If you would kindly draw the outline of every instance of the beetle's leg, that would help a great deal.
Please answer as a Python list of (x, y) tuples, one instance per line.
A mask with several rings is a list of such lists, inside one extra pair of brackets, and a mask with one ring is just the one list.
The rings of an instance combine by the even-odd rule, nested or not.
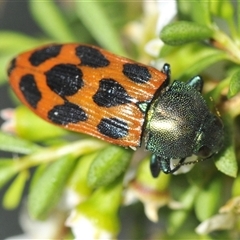
[(180, 159), (178, 163), (175, 167), (171, 169), (170, 164), (170, 160), (172, 159), (165, 159), (163, 162), (163, 160), (160, 162), (161, 168), (162, 171), (167, 174), (176, 172), (182, 165), (182, 164), (185, 160), (187, 158), (184, 158)]
[(172, 173), (175, 171), (173, 171), (175, 168), (172, 170), (170, 164), (170, 159), (168, 158), (164, 159), (166, 158), (159, 158), (159, 162), (161, 170), (166, 174)]
[(202, 92), (203, 86), (203, 81), (201, 77), (200, 76), (196, 76), (192, 78), (186, 83), (186, 84), (190, 86), (191, 86), (197, 90), (197, 91)]
[(161, 170), (159, 157), (157, 155), (153, 154), (152, 155), (150, 159), (150, 170), (153, 177), (156, 178), (158, 177)]
[(176, 171), (180, 168), (182, 164), (185, 160), (185, 158), (180, 159), (178, 163), (175, 167), (171, 169), (170, 163), (170, 159), (166, 158), (161, 158), (158, 156), (154, 154), (151, 156), (150, 163), (150, 167), (151, 173), (154, 178), (158, 177), (158, 176), (161, 170), (162, 171), (166, 174), (174, 173)]

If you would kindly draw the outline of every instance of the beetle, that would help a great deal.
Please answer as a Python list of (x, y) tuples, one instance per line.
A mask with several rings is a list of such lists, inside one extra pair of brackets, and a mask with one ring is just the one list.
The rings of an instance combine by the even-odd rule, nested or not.
[[(143, 145), (151, 154), (150, 167), (153, 177), (157, 177), (161, 170), (165, 173), (173, 173), (180, 167), (189, 156), (194, 155), (201, 159), (207, 159), (219, 151), (223, 143), (223, 125), (219, 117), (211, 112), (201, 94), (203, 87), (203, 79), (199, 76), (195, 76), (187, 82), (176, 81), (170, 82), (170, 65), (165, 63), (161, 71), (154, 68), (114, 54), (95, 46), (75, 43), (67, 44), (52, 44), (28, 51), (19, 55), (12, 60), (8, 68), (8, 74), (12, 88), (20, 100), (34, 112), (47, 121), (70, 130), (88, 134), (114, 144), (135, 149)], [(178, 163), (172, 168), (170, 163), (172, 159), (179, 159)]]

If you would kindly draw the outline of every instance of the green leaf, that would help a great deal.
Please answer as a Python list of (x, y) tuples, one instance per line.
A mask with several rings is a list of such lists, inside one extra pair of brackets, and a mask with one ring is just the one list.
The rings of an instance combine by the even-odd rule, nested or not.
[(42, 40), (36, 39), (24, 34), (20, 33), (21, 32), (5, 31), (0, 31), (0, 40), (1, 38), (0, 51), (2, 53), (7, 53), (12, 55), (14, 54), (15, 55), (19, 53), (28, 49), (33, 48), (37, 46), (43, 42)]
[(138, 168), (136, 173), (135, 182), (136, 180), (138, 184), (142, 186), (147, 186), (148, 188), (153, 190), (157, 192), (163, 192), (168, 191), (170, 183), (171, 178), (171, 174), (160, 174), (157, 178), (153, 178), (150, 169), (149, 171), (149, 167), (150, 157), (149, 156), (139, 162)]
[(222, 117), (224, 124), (225, 133), (224, 140), (224, 146), (223, 148), (216, 157), (216, 162), (215, 162), (217, 169), (227, 175), (233, 177), (237, 177), (238, 167), (234, 146), (234, 126), (230, 116), (226, 115), (222, 116)]
[(232, 188), (232, 193), (233, 197), (239, 197), (240, 195), (240, 175), (238, 175), (238, 176), (234, 181)]
[(179, 15), (181, 20), (184, 20), (193, 21), (200, 24), (208, 26), (212, 25), (211, 24), (210, 5), (209, 1), (199, 0), (194, 2), (183, 0), (179, 0), (177, 1), (178, 7), (178, 15)]
[(232, 76), (230, 81), (228, 95), (227, 94), (228, 98), (229, 98), (233, 97), (240, 92), (240, 70), (237, 70)]
[[(214, 88), (205, 94), (205, 98), (208, 104), (213, 106), (214, 107), (211, 109), (215, 109), (217, 104), (221, 101), (222, 96), (221, 94), (224, 89), (228, 88), (230, 81), (230, 76), (225, 77), (227, 78), (221, 80)], [(212, 105), (216, 105), (214, 106)]]
[(240, 4), (238, 0), (237, 4), (236, 11), (237, 15), (236, 13), (237, 17), (237, 23), (238, 29), (237, 29), (239, 33), (240, 31)]
[(232, 3), (228, 0), (223, 0), (225, 1), (210, 1), (209, 4), (210, 2), (211, 13), (214, 15), (222, 18), (225, 19), (233, 18), (234, 14), (234, 11)]
[(234, 146), (228, 146), (225, 150), (223, 154), (220, 156), (216, 162), (216, 166), (218, 170), (229, 176), (234, 177), (238, 176), (237, 175), (238, 167), (235, 154)]
[[(182, 72), (181, 78), (187, 80), (185, 79), (189, 80), (192, 77), (199, 74), (200, 73), (215, 63), (216, 63), (222, 60), (226, 59), (226, 54), (217, 50), (215, 51), (216, 50), (211, 51), (209, 48), (209, 51), (202, 51), (199, 56), (196, 56), (196, 58), (200, 59), (197, 61), (193, 61), (198, 59), (191, 59), (193, 60), (191, 65), (183, 71)], [(196, 52), (195, 54), (197, 54)]]
[(16, 174), (18, 170), (17, 171), (16, 165), (16, 161), (12, 161), (12, 159), (9, 159), (5, 160), (1, 159), (0, 162), (0, 189)]
[(99, 151), (89, 154), (87, 154), (81, 157), (78, 161), (75, 168), (68, 181), (68, 188), (70, 188), (75, 192), (82, 198), (86, 198), (87, 197), (91, 194), (93, 190), (88, 184), (87, 179), (89, 168), (93, 161), (99, 153)]
[(21, 139), (16, 136), (11, 135), (1, 132), (0, 133), (0, 150), (19, 153), (26, 154), (32, 153), (40, 149), (41, 149), (41, 147), (31, 142)]
[(6, 82), (7, 80), (7, 67), (11, 59), (11, 57), (12, 56), (3, 54), (1, 55), (0, 56), (0, 67), (1, 65), (0, 72), (0, 85)]
[(189, 215), (189, 211), (190, 211), (199, 192), (199, 188), (195, 185), (192, 185), (183, 193), (179, 201), (183, 204), (183, 208), (182, 208), (178, 210), (172, 211), (169, 217), (169, 225), (168, 223), (169, 228), (168, 230), (171, 235), (177, 232), (181, 226), (182, 226)]
[(41, 165), (37, 166), (36, 170), (34, 172), (33, 176), (31, 180), (30, 189), (31, 192), (32, 190), (35, 186), (35, 185), (39, 180), (46, 170), (48, 166), (48, 164), (46, 163), (42, 164), (39, 164)]
[(122, 176), (115, 179), (111, 184), (99, 188), (94, 191), (89, 198), (79, 204), (76, 209), (76, 215), (84, 218), (89, 220), (94, 226), (98, 231), (102, 231), (106, 232), (112, 236), (115, 236), (119, 231), (119, 218), (118, 213), (122, 199), (122, 193), (123, 189)]
[(164, 27), (161, 33), (160, 32), (160, 37), (164, 43), (175, 46), (178, 45), (182, 45), (191, 42), (196, 41), (200, 41), (211, 38), (213, 34), (213, 31), (209, 28), (203, 25), (198, 24), (193, 22), (181, 21), (177, 22), (175, 22)]
[(192, 20), (191, 16), (192, 6), (192, 2), (190, 1), (182, 0), (178, 0), (177, 3), (178, 13), (179, 19), (186, 21), (188, 21)]
[(127, 55), (121, 44), (120, 40), (120, 36), (116, 30), (113, 26), (110, 18), (108, 18), (104, 10), (99, 1), (94, 1), (90, 0), (88, 1), (76, 1), (77, 12), (78, 16), (89, 31), (100, 45), (109, 50), (117, 54), (119, 54), (125, 56)]
[(188, 80), (194, 76), (199, 74), (208, 67), (213, 64), (222, 60), (228, 59), (227, 55), (225, 52), (205, 46), (199, 43), (193, 43), (182, 46), (176, 47), (168, 47), (164, 54), (159, 57), (164, 57), (165, 61), (171, 63), (172, 75), (172, 79), (184, 80)]
[(45, 148), (43, 148), (39, 151), (33, 153), (29, 155), (23, 157), (17, 161), (17, 168), (18, 170), (22, 170), (33, 167), (40, 165), (38, 164), (49, 163), (55, 161), (62, 158), (67, 155), (70, 155), (75, 157), (76, 158), (80, 157), (82, 155), (91, 153), (103, 148), (107, 145), (107, 143), (93, 138), (92, 139), (88, 138), (89, 139), (84, 139), (66, 144)]
[(199, 221), (201, 221), (201, 222), (209, 218), (216, 212), (219, 207), (219, 202), (220, 198), (219, 197), (221, 193), (221, 181), (217, 179), (214, 179), (214, 180), (210, 182), (208, 187), (201, 190), (201, 191), (197, 197), (195, 203), (195, 209), (196, 215)]
[[(219, 18), (223, 18), (227, 23), (227, 26), (234, 40), (239, 41), (239, 32), (238, 32), (235, 20), (235, 9), (234, 11), (235, 6), (233, 5), (232, 1), (228, 0), (223, 0), (225, 1), (210, 1), (211, 11), (211, 13)], [(238, 12), (237, 10), (236, 12)]]
[(60, 41), (65, 41), (67, 42), (76, 41), (76, 39), (72, 32), (71, 33), (70, 27), (67, 23), (67, 21), (59, 9), (54, 2), (55, 1), (50, 0), (46, 1), (39, 1), (31, 0), (30, 2), (30, 6), (31, 12), (34, 18), (41, 28), (51, 37), (55, 40)]
[(98, 187), (106, 185), (110, 183), (116, 179), (127, 167), (131, 159), (133, 152), (132, 150), (127, 150), (121, 147), (115, 146), (116, 145), (112, 145), (102, 150), (96, 157), (96, 158), (91, 165), (89, 170), (88, 177), (88, 184), (92, 187)]
[[(142, 4), (139, 0), (139, 2), (123, 1), (99, 1), (100, 5), (101, 3), (101, 8), (104, 9), (105, 14), (107, 15), (108, 19), (111, 19), (111, 23), (114, 27), (115, 29), (120, 31), (123, 28), (130, 22), (135, 21), (140, 18), (141, 18), (142, 14)], [(118, 13), (121, 12), (121, 14)]]
[(191, 4), (192, 6), (192, 11), (190, 11), (192, 18), (195, 22), (200, 24), (205, 25), (210, 27), (211, 25), (212, 19), (211, 21), (210, 6), (210, 1), (200, 0), (199, 0)]
[[(58, 137), (65, 135), (68, 132), (62, 128), (59, 127), (49, 123), (39, 117), (25, 106), (19, 106), (15, 111), (15, 115), (16, 131), (19, 136), (25, 139), (27, 139), (33, 141), (40, 141)], [(38, 130), (41, 129), (41, 131)]]
[(18, 206), (21, 199), (22, 194), (24, 189), (25, 183), (29, 176), (29, 175), (28, 171), (21, 171), (11, 185), (7, 190), (4, 196), (3, 201), (3, 206), (7, 209), (14, 209)]
[(66, 184), (68, 178), (75, 164), (75, 160), (70, 156), (66, 156), (51, 164), (41, 176), (31, 189), (29, 194), (29, 198), (28, 207), (30, 215), (35, 219), (42, 219), (46, 218), (50, 211), (55, 207), (59, 200)]

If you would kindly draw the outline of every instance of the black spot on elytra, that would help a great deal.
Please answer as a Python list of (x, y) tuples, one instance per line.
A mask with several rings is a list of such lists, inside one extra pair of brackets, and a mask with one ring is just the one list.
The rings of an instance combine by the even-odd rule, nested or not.
[(111, 138), (116, 139), (122, 138), (128, 135), (128, 130), (129, 128), (127, 123), (121, 119), (117, 118), (103, 118), (98, 125), (97, 128), (100, 133), (106, 136)]
[(112, 79), (101, 79), (99, 83), (99, 87), (97, 91), (93, 96), (93, 99), (95, 103), (99, 106), (104, 107), (111, 107), (123, 104), (129, 103), (131, 98), (126, 91), (123, 86), (122, 86), (116, 81)]
[(41, 93), (38, 88), (35, 80), (33, 75), (32, 74), (29, 74), (25, 75), (21, 78), (19, 83), (19, 87), (25, 99), (31, 107), (36, 108), (38, 103), (41, 99), (42, 96)]
[(47, 60), (54, 57), (57, 57), (60, 52), (62, 45), (51, 45), (44, 48), (34, 51), (32, 55), (29, 58), (30, 63), (34, 66), (38, 66)]
[(147, 83), (151, 78), (151, 75), (147, 67), (139, 65), (134, 63), (135, 64), (129, 63), (127, 63), (123, 65), (123, 74), (131, 80), (136, 83), (143, 84)]
[(105, 58), (105, 57), (99, 50), (89, 46), (79, 45), (80, 46), (76, 47), (76, 54), (77, 56), (80, 60), (81, 61), (80, 66), (87, 66), (95, 68), (99, 68), (108, 66), (110, 64), (109, 60)]
[(78, 92), (78, 90), (82, 88), (84, 84), (83, 81), (82, 77), (83, 75), (81, 70), (74, 65), (72, 64), (58, 64), (60, 65), (56, 65), (46, 72), (45, 73), (47, 80), (47, 84), (52, 91), (63, 97), (73, 95)]
[(16, 58), (15, 58), (11, 60), (8, 67), (7, 72), (7, 73), (9, 77), (12, 71), (16, 66)]
[(68, 102), (66, 102), (62, 105), (57, 105), (48, 112), (48, 119), (52, 121), (53, 123), (61, 125), (66, 125), (70, 123), (76, 123), (82, 121), (86, 121), (88, 118), (86, 113), (82, 108), (75, 104)]

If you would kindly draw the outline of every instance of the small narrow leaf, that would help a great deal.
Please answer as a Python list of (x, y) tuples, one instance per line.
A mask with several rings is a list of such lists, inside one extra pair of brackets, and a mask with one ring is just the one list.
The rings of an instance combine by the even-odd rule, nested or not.
[[(160, 57), (164, 57), (165, 61), (171, 63), (172, 75), (173, 79), (183, 80), (187, 80), (191, 78), (195, 75), (199, 74), (208, 67), (217, 62), (228, 59), (227, 55), (225, 52), (205, 46), (199, 43), (196, 42), (182, 46), (174, 47), (170, 47), (171, 51)], [(192, 57), (186, 57), (190, 55)]]
[(113, 27), (111, 19), (108, 19), (103, 7), (102, 6), (99, 1), (95, 1), (89, 0), (91, 1), (76, 1), (77, 12), (78, 16), (89, 31), (92, 35), (99, 43), (101, 45), (105, 48), (117, 54), (124, 55), (126, 56), (126, 53), (123, 48), (121, 44), (119, 39), (120, 39), (119, 35), (115, 28)]
[(214, 15), (227, 20), (230, 18), (233, 18), (234, 12), (234, 10), (232, 2), (228, 0), (224, 0), (226, 1), (210, 1), (209, 4), (210, 2), (211, 13)]
[(237, 17), (236, 15), (237, 19), (237, 24), (238, 28), (237, 29), (239, 33), (240, 31), (240, 3), (238, 0), (236, 8), (236, 13)]
[(12, 58), (12, 55), (2, 54), (0, 51), (0, 67), (1, 65), (0, 72), (0, 85), (6, 82), (7, 80), (7, 72), (6, 70), (9, 63)]
[(193, 22), (181, 21), (170, 24), (163, 28), (162, 32), (160, 33), (160, 37), (164, 43), (168, 44), (169, 45), (182, 45), (190, 42), (197, 41), (201, 41), (207, 39), (208, 39), (213, 35), (213, 31), (209, 28), (203, 25), (198, 24)]
[(7, 209), (12, 209), (16, 208), (19, 204), (24, 189), (25, 183), (28, 178), (29, 175), (27, 170), (25, 170), (19, 173), (19, 174), (8, 189), (7, 190), (4, 196), (3, 201), (3, 206)]
[(33, 38), (27, 35), (23, 34), (19, 32), (5, 31), (1, 31), (0, 34), (1, 43), (0, 46), (0, 51), (5, 53), (14, 54), (14, 53), (17, 54), (27, 49), (33, 48), (37, 46), (41, 43), (41, 40)]
[(208, 1), (201, 0), (193, 2), (191, 1), (182, 0), (178, 0), (177, 3), (178, 9), (178, 13), (179, 19), (187, 20), (188, 21), (193, 21), (197, 23), (205, 25), (210, 26), (212, 21), (210, 11), (210, 2)]
[(192, 8), (191, 14), (193, 21), (207, 26), (211, 26), (211, 22), (212, 22), (211, 18), (210, 9), (210, 1), (200, 1), (202, 0), (194, 2), (194, 4), (191, 4)]
[(54, 2), (54, 1), (50, 0), (46, 1), (39, 1), (31, 0), (30, 3), (30, 7), (32, 14), (34, 18), (46, 33), (50, 36), (55, 40), (62, 41), (76, 41), (76, 40), (73, 34), (70, 29), (71, 29), (67, 24), (67, 20), (66, 20), (61, 12)]
[(240, 70), (239, 70), (235, 72), (232, 77), (230, 81), (228, 94), (228, 98), (234, 97), (234, 96), (240, 92)]
[[(34, 113), (24, 106), (20, 106), (16, 108), (15, 113), (16, 132), (20, 137), (33, 141), (41, 141), (45, 140), (52, 138), (56, 138), (63, 135), (67, 133), (67, 131), (46, 121), (39, 117)], [(41, 129), (41, 131), (38, 130)]]
[(224, 124), (225, 133), (224, 140), (224, 145), (222, 151), (215, 157), (218, 157), (217, 161), (215, 162), (217, 169), (227, 175), (233, 177), (237, 177), (238, 167), (234, 146), (234, 127), (230, 116), (227, 115), (222, 117)]
[(87, 154), (81, 157), (78, 161), (75, 167), (73, 172), (70, 177), (68, 181), (68, 188), (72, 189), (74, 192), (78, 194), (81, 198), (85, 198), (89, 196), (92, 193), (93, 189), (88, 185), (87, 181), (87, 177), (90, 166), (91, 165), (93, 161), (99, 153), (98, 151), (90, 154)]
[(117, 146), (111, 145), (103, 150), (98, 154), (90, 167), (88, 177), (88, 184), (92, 187), (98, 187), (106, 185), (110, 183), (116, 179), (127, 167), (129, 163), (132, 156), (133, 152), (132, 150), (127, 150), (123, 148)]
[(233, 146), (228, 146), (225, 150), (224, 152), (215, 163), (218, 170), (229, 176), (234, 177), (238, 176), (237, 175), (238, 167), (236, 159), (235, 151)]
[(235, 197), (239, 197), (240, 195), (240, 175), (238, 175), (238, 176), (234, 181), (232, 188), (232, 196)]
[(28, 207), (30, 215), (35, 219), (44, 219), (48, 214), (54, 207), (58, 202), (64, 189), (67, 180), (75, 164), (75, 162), (73, 158), (69, 156), (65, 156), (50, 165), (43, 174), (39, 177), (38, 181), (34, 183), (34, 185), (31, 189), (29, 196), (29, 201)]
[(35, 186), (35, 182), (36, 184), (42, 175), (43, 175), (47, 168), (48, 164), (47, 163), (45, 164), (40, 164), (36, 169), (34, 172), (33, 176), (31, 180), (30, 189), (31, 192), (32, 190)]
[[(108, 236), (114, 236), (119, 232), (119, 218), (118, 213), (120, 205), (122, 201), (122, 193), (123, 189), (122, 176), (115, 179), (111, 184), (99, 188), (94, 191), (89, 198), (79, 204), (76, 209), (76, 215), (84, 218), (93, 223), (94, 230), (107, 232)], [(84, 240), (86, 235), (82, 234)], [(91, 236), (90, 239), (94, 239)], [(116, 239), (112, 237), (111, 239)], [(109, 231), (111, 234), (109, 235)]]
[(164, 192), (169, 190), (170, 181), (171, 179), (171, 175), (169, 174), (160, 174), (157, 178), (153, 178), (150, 169), (149, 171), (149, 167), (150, 157), (149, 156), (142, 160), (138, 166), (135, 179), (137, 182), (139, 184), (143, 186), (147, 186), (148, 188), (153, 190), (157, 192)]
[(195, 62), (184, 71), (182, 71), (182, 78), (189, 79), (193, 76), (194, 76), (200, 73), (215, 63), (220, 61), (226, 59), (226, 54), (223, 52), (218, 51), (214, 52), (213, 50), (212, 54), (210, 49), (209, 54), (208, 56), (207, 53), (204, 57), (204, 53), (206, 53), (208, 52), (203, 50), (202, 54), (203, 52), (202, 58), (199, 58), (201, 57), (200, 55), (198, 60), (198, 61)]
[(189, 215), (189, 211), (190, 211), (199, 192), (199, 188), (195, 185), (192, 185), (183, 193), (179, 201), (183, 204), (184, 207), (178, 210), (172, 211), (169, 217), (169, 225), (168, 223), (169, 228), (168, 230), (170, 234), (175, 234), (184, 223), (186, 219), (187, 219)]
[(42, 148), (41, 150), (28, 155), (21, 158), (20, 161), (17, 161), (17, 166), (16, 166), (18, 170), (21, 170), (37, 166), (44, 163), (48, 163), (58, 160), (56, 159), (61, 159), (67, 155), (70, 155), (75, 157), (76, 158), (80, 157), (82, 155), (91, 153), (105, 147), (107, 145), (105, 142), (95, 139), (91, 138), (93, 139), (85, 139), (77, 141), (62, 145), (45, 148)]
[(1, 132), (0, 133), (0, 150), (11, 152), (19, 153), (23, 154), (27, 154), (32, 153), (40, 149), (41, 149), (41, 147), (31, 142), (21, 139), (16, 136), (9, 135), (5, 133)]
[(0, 189), (16, 174), (18, 170), (17, 169), (15, 166), (16, 166), (16, 162), (11, 159), (3, 160), (5, 159), (0, 159)]
[(196, 199), (195, 204), (195, 210), (199, 221), (203, 221), (211, 217), (216, 212), (219, 207), (220, 199), (219, 197), (221, 193), (221, 181), (220, 181), (217, 179), (214, 180), (210, 182), (208, 187), (201, 190), (199, 194)]

